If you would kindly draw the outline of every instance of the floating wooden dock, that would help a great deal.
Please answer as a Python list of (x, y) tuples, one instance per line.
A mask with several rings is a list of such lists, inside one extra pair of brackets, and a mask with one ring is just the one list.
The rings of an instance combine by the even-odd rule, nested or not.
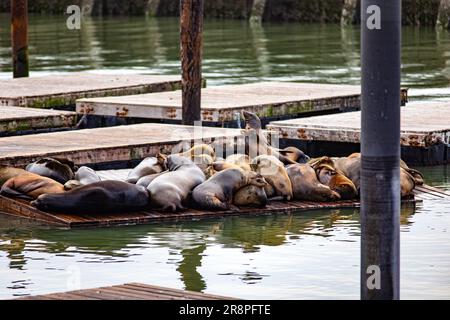
[[(360, 203), (355, 200), (349, 201), (327, 202), (296, 201), (284, 202), (271, 202), (264, 208), (239, 207), (239, 210), (215, 211), (208, 211), (192, 209), (175, 213), (150, 210), (139, 212), (119, 214), (97, 214), (91, 215), (50, 213), (41, 211), (32, 206), (27, 201), (9, 198), (0, 195), (0, 212), (13, 216), (40, 222), (51, 226), (67, 228), (94, 227), (104, 227), (122, 225), (128, 225), (145, 224), (157, 222), (191, 220), (196, 220), (210, 218), (228, 217), (233, 215), (248, 216), (278, 214), (285, 214), (302, 211), (308, 211), (316, 209), (327, 209), (360, 208)], [(413, 198), (403, 202), (415, 203), (417, 199)]]
[(80, 72), (82, 73), (73, 73), (66, 75), (53, 75), (49, 76), (0, 80), (0, 106), (14, 106), (38, 108), (61, 108), (74, 110), (76, 100), (82, 98), (102, 97), (111, 96), (140, 94), (152, 92), (159, 92), (181, 89), (181, 80), (180, 76), (163, 75), (120, 75), (98, 74)]
[(3, 106), (0, 110), (0, 137), (4, 136), (34, 133), (59, 129), (69, 129), (74, 127), (77, 122), (77, 114), (74, 112), (51, 110), (34, 109), (28, 108)]
[[(439, 103), (432, 103), (411, 105), (401, 108), (401, 136), (402, 156), (409, 164), (441, 164), (449, 161), (448, 148), (450, 141), (450, 103), (441, 102)], [(327, 142), (329, 145), (323, 145), (317, 152), (330, 155), (343, 155), (341, 154), (333, 154), (333, 150), (338, 149), (346, 155), (359, 149), (361, 129), (360, 125), (361, 111), (340, 114), (326, 115), (272, 122), (266, 127), (279, 134), (281, 138), (285, 139), (290, 143), (297, 141), (304, 142), (303, 148), (313, 156), (318, 156), (314, 150), (314, 146), (308, 146), (308, 142)], [(343, 143), (358, 145), (353, 150), (343, 147)]]
[(42, 157), (67, 157), (79, 165), (86, 165), (119, 162), (125, 165), (127, 161), (140, 160), (149, 155), (154, 155), (164, 148), (168, 151), (181, 142), (190, 142), (198, 138), (207, 143), (216, 139), (227, 138), (232, 139), (240, 134), (240, 130), (223, 128), (203, 127), (200, 138), (195, 136), (196, 130), (193, 126), (189, 126), (150, 123), (106, 128), (88, 129), (31, 135), (25, 137), (7, 137), (0, 139), (0, 165), (8, 165), (18, 167), (23, 166)]
[(111, 286), (92, 289), (88, 289), (59, 293), (22, 297), (14, 300), (238, 300), (233, 298), (196, 292), (162, 287), (138, 283), (130, 283), (128, 284)]
[[(264, 123), (269, 119), (285, 118), (304, 114), (356, 110), (360, 108), (360, 86), (305, 83), (275, 82), (262, 82), (258, 83), (210, 87), (202, 90), (202, 121), (212, 125), (232, 124), (236, 122), (235, 114), (244, 110), (256, 112)], [(181, 121), (181, 91), (113, 97), (79, 99), (77, 103), (76, 111), (81, 114), (127, 118), (141, 118), (157, 120)], [(403, 102), (407, 102), (407, 89), (402, 89)]]

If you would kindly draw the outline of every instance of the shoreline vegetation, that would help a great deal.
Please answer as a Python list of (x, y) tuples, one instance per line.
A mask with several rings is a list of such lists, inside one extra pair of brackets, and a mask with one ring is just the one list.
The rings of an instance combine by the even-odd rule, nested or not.
[[(207, 0), (204, 5), (205, 17), (210, 18), (237, 19), (257, 21), (278, 21), (308, 23), (327, 23), (358, 24), (359, 18), (360, 0), (230, 0), (226, 1), (220, 0)], [(145, 15), (166, 17), (167, 16), (179, 16), (179, 0), (132, 0), (128, 1), (110, 0), (34, 0), (29, 2), (29, 12), (47, 14), (57, 14), (65, 11), (68, 6), (74, 4), (82, 6), (85, 14), (97, 16), (106, 15)], [(405, 25), (426, 26), (438, 26), (447, 30), (450, 26), (450, 0), (402, 0), (403, 17), (401, 22)], [(10, 0), (0, 0), (0, 12), (10, 12)]]

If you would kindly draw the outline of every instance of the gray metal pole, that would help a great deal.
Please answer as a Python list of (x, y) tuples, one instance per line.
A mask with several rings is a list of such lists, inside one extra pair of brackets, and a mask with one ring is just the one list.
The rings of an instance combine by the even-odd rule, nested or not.
[(361, 11), (362, 106), (361, 125), (361, 152), (362, 156), (361, 175), (361, 299), (399, 299), (399, 238), (400, 192), (399, 162), (400, 156), (400, 105), (401, 57), (401, 0), (362, 0)]

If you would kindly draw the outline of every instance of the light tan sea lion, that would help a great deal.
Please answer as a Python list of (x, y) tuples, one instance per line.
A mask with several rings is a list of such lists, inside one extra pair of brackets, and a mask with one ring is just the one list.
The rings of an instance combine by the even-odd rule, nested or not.
[(88, 167), (84, 166), (83, 166), (79, 168), (75, 174), (74, 180), (71, 180), (65, 183), (64, 186), (65, 190), (71, 190), (75, 188), (101, 181), (100, 177), (97, 174), (94, 170)]
[(293, 196), (295, 200), (320, 201), (336, 201), (340, 199), (340, 195), (329, 187), (319, 182), (315, 171), (310, 165), (306, 164), (294, 164), (286, 167), (288, 175), (291, 181), (293, 190)]
[(198, 144), (200, 145), (196, 145), (190, 149), (185, 152), (180, 153), (177, 155), (189, 158), (190, 160), (194, 160), (195, 155), (196, 156), (203, 155), (208, 155), (214, 159), (215, 159), (215, 152), (213, 147), (207, 144)]
[(265, 187), (265, 191), (269, 199), (277, 198), (279, 199), (290, 200), (293, 198), (293, 194), (292, 185), (286, 170), (283, 163), (274, 156), (266, 155), (260, 155), (252, 160), (251, 164), (252, 170), (262, 175), (268, 183), (268, 186)]
[(295, 147), (290, 146), (292, 147), (287, 147), (283, 149), (279, 150), (280, 153), (290, 160), (294, 162), (301, 163), (307, 163), (310, 159), (310, 157), (306, 155), (303, 151)]
[(238, 190), (246, 186), (251, 185), (258, 187), (264, 187), (267, 183), (261, 175), (251, 171), (245, 171), (239, 168), (231, 168), (217, 173), (205, 182), (199, 185), (193, 190), (192, 195), (194, 202), (200, 207), (207, 210), (227, 210), (233, 207), (233, 196)]
[(205, 176), (201, 169), (189, 159), (185, 157), (177, 155), (170, 155), (167, 159), (167, 166), (169, 171), (157, 177), (148, 185), (147, 189), (150, 195), (150, 201), (152, 206), (170, 211), (184, 210), (190, 196), (192, 190), (197, 186), (206, 180)]
[(0, 186), (1, 186), (8, 180), (19, 175), (28, 173), (28, 171), (18, 168), (4, 166), (0, 166)]
[(233, 204), (237, 206), (262, 207), (260, 208), (264, 208), (267, 204), (268, 200), (264, 187), (258, 187), (253, 185), (249, 185), (241, 188), (234, 194), (233, 200)]
[(404, 198), (410, 196), (416, 185), (416, 182), (414, 176), (405, 169), (404, 168), (400, 168), (400, 179), (401, 193), (401, 197)]
[(43, 194), (47, 194), (64, 193), (64, 186), (60, 183), (52, 179), (38, 175), (33, 173), (27, 172), (27, 173), (16, 176), (6, 181), (3, 185), (0, 191), (0, 194), (10, 197), (28, 200), (33, 200)]
[(155, 157), (147, 157), (137, 165), (134, 169), (130, 171), (126, 181), (127, 182), (135, 184), (139, 179), (145, 176), (161, 172), (166, 170), (166, 161), (167, 157), (159, 152)]
[(136, 185), (144, 186), (146, 189), (152, 181), (163, 174), (167, 173), (167, 171), (163, 171), (165, 172), (157, 173), (145, 176), (139, 179), (136, 183)]
[(228, 156), (225, 160), (225, 162), (231, 164), (235, 165), (243, 169), (243, 170), (250, 171), (252, 170), (250, 166), (251, 161), (248, 155), (242, 154), (235, 154)]

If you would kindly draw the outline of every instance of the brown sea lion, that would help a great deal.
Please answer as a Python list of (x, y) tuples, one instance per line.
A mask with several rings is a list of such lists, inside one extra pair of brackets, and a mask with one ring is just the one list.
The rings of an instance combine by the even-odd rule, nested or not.
[(145, 176), (152, 174), (159, 173), (166, 170), (166, 161), (167, 157), (159, 152), (155, 157), (148, 157), (139, 163), (135, 168), (131, 170), (125, 182), (133, 183), (135, 184), (139, 179)]
[(402, 160), (400, 160), (400, 167), (402, 168), (410, 174), (414, 179), (416, 185), (423, 185), (424, 183), (424, 179), (422, 173), (417, 170), (411, 168)]
[(26, 167), (26, 171), (42, 176), (47, 177), (56, 181), (64, 185), (67, 181), (74, 179), (74, 174), (73, 169), (74, 167), (72, 162), (66, 159), (61, 159), (57, 160), (53, 158), (42, 158), (33, 163), (31, 163)]
[(0, 194), (10, 197), (28, 200), (33, 200), (43, 194), (49, 194), (64, 193), (64, 186), (60, 183), (52, 179), (38, 175), (33, 173), (27, 172), (27, 173), (16, 176), (6, 181), (3, 185), (0, 191)]
[(197, 186), (192, 193), (192, 197), (195, 203), (201, 208), (209, 210), (227, 210), (232, 208), (233, 198), (236, 191), (248, 185), (254, 185), (258, 187), (263, 187), (267, 184), (262, 176), (252, 171), (245, 171), (241, 169), (234, 168), (232, 169), (227, 169), (217, 173), (205, 182)]
[(197, 186), (206, 180), (205, 176), (201, 169), (189, 159), (185, 157), (177, 155), (170, 155), (167, 159), (167, 166), (169, 171), (157, 177), (148, 185), (147, 189), (149, 192), (152, 206), (166, 210), (173, 211), (180, 210), (184, 210), (187, 202), (188, 202), (191, 191)]
[[(215, 172), (218, 172), (223, 171), (227, 169), (242, 169), (241, 167), (235, 164), (224, 162), (226, 161), (217, 161), (213, 163), (212, 166)], [(248, 171), (252, 171), (250, 170), (245, 170)]]
[(206, 179), (207, 179), (212, 176), (215, 172), (214, 167), (213, 169), (214, 158), (207, 154), (202, 154), (200, 155), (195, 155), (191, 160), (202, 170), (205, 175)]
[(273, 200), (276, 198), (289, 201), (293, 198), (293, 194), (292, 185), (286, 170), (283, 163), (274, 156), (266, 155), (260, 155), (252, 160), (251, 165), (252, 169), (264, 177), (268, 184), (265, 188), (265, 191), (269, 199)]
[(8, 180), (14, 177), (19, 175), (29, 173), (26, 170), (18, 168), (4, 166), (0, 166), (0, 186), (1, 186)]
[(299, 163), (307, 163), (310, 159), (310, 157), (306, 155), (303, 151), (295, 147), (290, 146), (292, 147), (287, 147), (283, 149), (279, 150), (279, 152), (292, 161)]
[(215, 159), (215, 152), (213, 147), (207, 144), (198, 144), (193, 147), (185, 152), (179, 153), (178, 155), (189, 158), (189, 159), (194, 160), (195, 155), (196, 156), (203, 155), (208, 155), (214, 159)]
[(400, 176), (401, 196), (402, 198), (410, 196), (416, 185), (416, 182), (414, 176), (405, 169), (404, 168), (400, 168)]
[(319, 181), (323, 184), (328, 186), (333, 190), (339, 193), (342, 200), (348, 200), (353, 199), (357, 197), (358, 193), (355, 186), (352, 181), (348, 178), (341, 172), (334, 167), (334, 162), (331, 158), (327, 157), (324, 157), (317, 159), (310, 164), (315, 171)]
[(233, 199), (233, 204), (237, 206), (264, 207), (268, 204), (268, 199), (264, 187), (258, 187), (253, 185), (249, 185), (241, 188), (234, 194)]
[(120, 181), (101, 181), (86, 185), (67, 192), (58, 194), (45, 194), (40, 196), (34, 201), (31, 204), (41, 210), (51, 212), (56, 212), (76, 214), (118, 213), (124, 213), (141, 210), (147, 207), (149, 203), (149, 199), (147, 191), (144, 187)]
[(318, 179), (315, 171), (310, 165), (306, 164), (294, 164), (286, 167), (288, 175), (292, 184), (293, 191), (293, 195), (294, 199), (298, 200), (317, 201), (336, 201), (340, 199), (340, 195), (329, 187), (321, 183)]

